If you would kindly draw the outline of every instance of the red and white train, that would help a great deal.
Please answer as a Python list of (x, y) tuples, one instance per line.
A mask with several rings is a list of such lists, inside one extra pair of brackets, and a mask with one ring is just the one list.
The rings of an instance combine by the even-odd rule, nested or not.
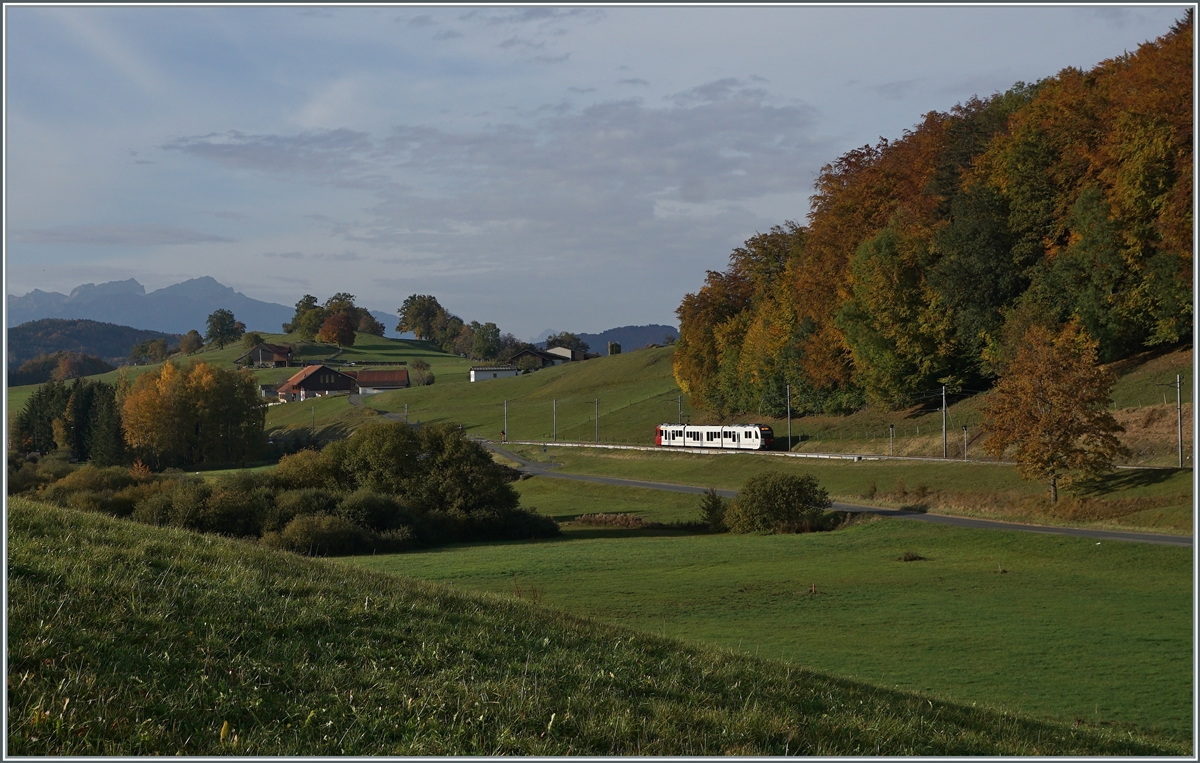
[(770, 426), (755, 424), (746, 425), (702, 426), (661, 424), (656, 429), (655, 444), (659, 446), (688, 447), (723, 449), (768, 450), (774, 445), (773, 431)]

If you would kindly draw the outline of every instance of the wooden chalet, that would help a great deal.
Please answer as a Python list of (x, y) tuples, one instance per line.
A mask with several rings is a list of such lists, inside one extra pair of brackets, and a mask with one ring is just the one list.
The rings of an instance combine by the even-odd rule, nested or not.
[(359, 394), (367, 395), (394, 389), (406, 388), (410, 386), (408, 371), (404, 369), (382, 369), (378, 370), (366, 369), (356, 371), (356, 381)]
[(259, 343), (235, 360), (235, 365), (253, 367), (289, 367), (292, 362), (292, 348), (288, 345), (278, 345), (266, 343)]
[(284, 402), (298, 401), (335, 394), (353, 392), (355, 387), (355, 378), (322, 364), (307, 366), (278, 387), (277, 393), (280, 400)]

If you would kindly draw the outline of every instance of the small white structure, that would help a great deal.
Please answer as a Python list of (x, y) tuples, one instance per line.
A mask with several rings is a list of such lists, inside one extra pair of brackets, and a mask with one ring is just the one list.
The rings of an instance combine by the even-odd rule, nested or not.
[(520, 371), (516, 367), (504, 365), (498, 365), (494, 366), (470, 367), (470, 382), (499, 378), (519, 376)]

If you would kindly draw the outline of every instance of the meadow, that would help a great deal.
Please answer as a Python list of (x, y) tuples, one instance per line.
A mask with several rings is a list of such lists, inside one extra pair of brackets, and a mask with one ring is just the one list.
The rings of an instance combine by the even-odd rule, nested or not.
[[(609, 625), (507, 596), (473, 592), (354, 568), (345, 562), (314, 560), (222, 538), (147, 526), (15, 498), (8, 503), (8, 754), (15, 755), (566, 755), (767, 755), (1182, 755), (1191, 753), (1191, 737), (1104, 725), (1103, 714), (1063, 723), (830, 677), (788, 664)], [(539, 546), (494, 546), (509, 553)], [(1018, 566), (1005, 582), (1021, 583)]]
[[(865, 683), (1059, 721), (1151, 733), (1165, 739), (1190, 740), (1192, 729), (1192, 549), (1096, 541), (1016, 532), (967, 530), (904, 520), (865, 519), (832, 533), (777, 536), (737, 536), (566, 525), (562, 540), (463, 546), (399, 555), (345, 558), (343, 564), (452, 584), (455, 588), (535, 599), (571, 613), (700, 645), (711, 645)], [(570, 483), (538, 477), (516, 483), (524, 503), (565, 520), (589, 511), (628, 511), (662, 523), (697, 518), (697, 497), (634, 488)]]
[(1042, 484), (1022, 480), (1014, 467), (1004, 464), (954, 461), (809, 459), (751, 454), (704, 455), (674, 451), (634, 451), (586, 448), (510, 444), (509, 449), (530, 461), (559, 463), (561, 471), (735, 490), (749, 477), (769, 470), (814, 475), (835, 499), (865, 505), (923, 510), (1006, 521), (1190, 534), (1194, 516), (1191, 469), (1121, 469), (1107, 476), (1078, 484), (1055, 505), (1050, 504)]

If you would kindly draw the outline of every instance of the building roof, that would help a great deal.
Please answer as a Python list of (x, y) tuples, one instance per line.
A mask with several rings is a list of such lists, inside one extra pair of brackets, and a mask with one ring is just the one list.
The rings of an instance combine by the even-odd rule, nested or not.
[(292, 348), (288, 345), (276, 345), (263, 342), (256, 345), (235, 360), (235, 363), (248, 357), (257, 351), (262, 351), (284, 359), (290, 359), (292, 352)]
[(314, 374), (323, 369), (342, 376), (346, 375), (323, 364), (307, 366), (291, 377), (283, 384), (278, 388), (278, 392), (286, 394), (291, 392)]
[(494, 365), (490, 366), (486, 366), (470, 367), (470, 371), (519, 371), (519, 369), (513, 366), (505, 365)]
[(357, 371), (357, 381), (360, 387), (408, 386), (408, 370), (402, 369), (371, 370), (366, 369)]

